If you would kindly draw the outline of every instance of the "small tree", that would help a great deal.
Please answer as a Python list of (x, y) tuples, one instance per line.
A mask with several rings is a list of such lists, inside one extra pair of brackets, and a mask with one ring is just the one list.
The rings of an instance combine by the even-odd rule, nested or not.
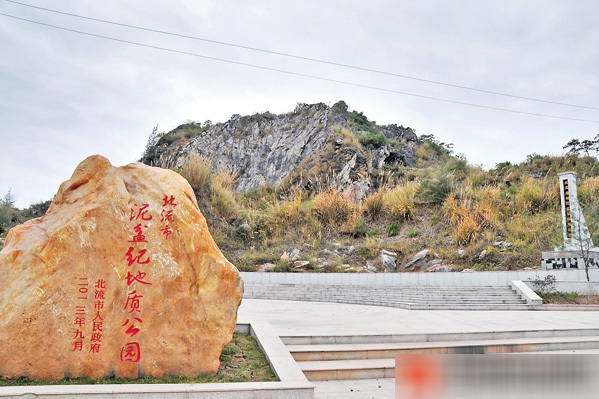
[(543, 279), (536, 275), (534, 280), (531, 280), (531, 284), (533, 285), (534, 290), (543, 293), (548, 293), (553, 292), (555, 288), (556, 278), (554, 275), (549, 274)]
[(595, 156), (599, 156), (599, 134), (597, 134), (593, 140), (584, 140), (574, 139), (570, 140), (567, 144), (563, 146), (569, 153), (579, 155), (582, 151), (586, 156), (590, 156), (591, 151), (595, 152)]
[(591, 250), (593, 249), (592, 234), (590, 230), (587, 232), (583, 232), (582, 225), (580, 222), (582, 219), (582, 212), (581, 207), (578, 207), (578, 211), (576, 216), (574, 216), (576, 223), (576, 229), (573, 233), (573, 237), (576, 242), (582, 258), (584, 263), (585, 272), (587, 280), (590, 281), (589, 272), (589, 262), (591, 259)]
[(581, 145), (580, 140), (576, 139), (571, 139), (567, 144), (562, 147), (565, 149), (567, 149), (569, 153), (575, 154), (579, 154), (581, 150)]
[(10, 188), (9, 190), (0, 201), (0, 234), (3, 234), (9, 230), (13, 226), (19, 222), (19, 210), (14, 207), (15, 199)]

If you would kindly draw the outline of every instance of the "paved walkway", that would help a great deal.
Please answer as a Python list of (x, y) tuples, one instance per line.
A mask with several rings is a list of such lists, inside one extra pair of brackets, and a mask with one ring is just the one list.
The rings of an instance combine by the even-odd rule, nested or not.
[[(279, 336), (328, 335), (405, 334), (463, 332), (502, 331), (514, 331), (548, 329), (572, 329), (599, 328), (599, 312), (569, 311), (459, 311), (437, 310), (411, 310), (370, 306), (329, 303), (284, 301), (255, 299), (244, 299), (238, 313), (238, 322), (248, 322), (254, 320), (269, 321)], [(393, 379), (334, 381), (316, 382), (315, 399), (347, 398), (364, 399), (368, 398), (385, 399), (394, 397)]]

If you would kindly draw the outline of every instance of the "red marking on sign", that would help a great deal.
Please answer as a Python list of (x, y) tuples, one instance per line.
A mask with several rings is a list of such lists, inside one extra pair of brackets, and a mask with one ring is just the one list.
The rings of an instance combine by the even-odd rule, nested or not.
[(128, 271), (127, 274), (126, 278), (127, 286), (129, 286), (134, 282), (138, 282), (141, 284), (148, 285), (152, 285), (152, 283), (142, 280), (146, 277), (147, 273), (139, 271), (138, 271), (136, 276), (135, 276)]
[(135, 342), (129, 342), (121, 349), (120, 356), (120, 360), (123, 362), (130, 362), (135, 363), (139, 362), (140, 358), (140, 347), (139, 343)]
[(98, 343), (93, 343), (90, 345), (90, 349), (89, 352), (92, 353), (99, 353), (101, 345)]
[(175, 199), (173, 195), (170, 196), (166, 195), (165, 196), (163, 199), (162, 207), (166, 207), (168, 205), (174, 207), (178, 205), (174, 202), (175, 200)]
[(129, 221), (138, 220), (142, 219), (140, 220), (148, 221), (152, 220), (152, 215), (149, 215), (148, 212), (149, 204), (142, 204), (140, 208), (136, 210), (135, 208), (139, 206), (138, 204), (134, 204), (134, 205), (135, 206), (130, 209), (130, 216)]
[(73, 338), (75, 340), (79, 339), (83, 340), (84, 338), (83, 332), (79, 329), (76, 329), (75, 332), (75, 334)]
[(92, 333), (91, 336), (90, 341), (93, 342), (101, 342), (102, 340), (102, 333), (95, 332), (97, 333)]
[(137, 295), (136, 290), (133, 291), (129, 293), (127, 298), (126, 303), (123, 309), (125, 309), (129, 308), (129, 313), (131, 313), (135, 311), (140, 312), (140, 303), (139, 298), (140, 298), (144, 297), (141, 295)]
[[(136, 235), (132, 237), (134, 238), (131, 240), (127, 242), (133, 242), (137, 243), (142, 242), (147, 242), (146, 237), (143, 233), (142, 226), (141, 224), (137, 224), (134, 228)], [(143, 226), (146, 227), (147, 229), (147, 226)]]
[[(127, 328), (126, 333), (126, 334), (131, 336), (132, 337), (139, 333), (141, 329), (131, 322), (131, 325)], [(134, 320), (141, 324), (143, 319), (139, 318), (134, 318)], [(122, 325), (123, 326), (127, 326), (125, 325), (129, 324), (130, 320), (126, 320)]]
[[(129, 247), (129, 249), (126, 254), (128, 267), (133, 265), (133, 263), (144, 264), (148, 264), (150, 261), (150, 257), (146, 255), (147, 251), (146, 249), (142, 249), (138, 251), (136, 256), (133, 256), (134, 247)], [(145, 255), (146, 259), (142, 259)]]
[(169, 225), (167, 225), (161, 229), (160, 230), (166, 239), (168, 239), (169, 235), (171, 235), (173, 232)]
[(161, 222), (174, 222), (173, 210), (162, 210), (161, 213)]

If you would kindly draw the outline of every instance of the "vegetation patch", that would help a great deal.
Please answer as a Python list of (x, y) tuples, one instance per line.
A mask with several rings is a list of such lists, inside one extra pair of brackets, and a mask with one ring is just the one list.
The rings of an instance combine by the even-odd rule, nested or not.
[(579, 304), (579, 294), (575, 292), (573, 293), (568, 293), (559, 291), (553, 292), (545, 292), (538, 290), (534, 292), (543, 299), (543, 303), (558, 304)]
[(114, 384), (172, 384), (250, 382), (259, 382), (278, 381), (265, 356), (258, 346), (254, 338), (246, 334), (235, 333), (231, 342), (224, 348), (220, 358), (220, 368), (215, 376), (177, 377), (146, 377), (134, 379), (116, 378), (108, 378), (96, 381), (88, 378), (82, 378), (64, 379), (56, 381), (46, 380), (31, 380), (26, 378), (10, 379), (0, 379), (0, 386), (62, 385)]

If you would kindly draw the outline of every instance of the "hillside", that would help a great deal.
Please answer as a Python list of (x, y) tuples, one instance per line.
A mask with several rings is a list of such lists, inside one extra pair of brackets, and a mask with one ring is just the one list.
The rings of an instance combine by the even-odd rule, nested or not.
[[(579, 197), (596, 245), (599, 240), (599, 163), (596, 157), (599, 140), (581, 142), (572, 138), (565, 147), (570, 151), (564, 156), (530, 155), (521, 164), (501, 163), (489, 171), (468, 164), (464, 155), (454, 156), (451, 144), (441, 143), (431, 135), (417, 135), (414, 129), (393, 124), (381, 127), (360, 112), (350, 111), (344, 101), (331, 106), (323, 104), (299, 104), (294, 111), (280, 115), (266, 113), (247, 116), (236, 115), (224, 123), (186, 123), (167, 133), (154, 132), (149, 139), (142, 162), (176, 170), (190, 182), (213, 235), (222, 251), (242, 271), (262, 270), (309, 272), (355, 271), (364, 272), (459, 271), (507, 270), (540, 267), (541, 252), (561, 244), (561, 227), (557, 173), (572, 170), (578, 173)], [(49, 202), (34, 205), (22, 211), (13, 207), (9, 193), (0, 202), (0, 236), (5, 236), (8, 227), (44, 213)]]
[(208, 160), (213, 171), (226, 172), (235, 176), (234, 187), (236, 191), (246, 192), (257, 187), (297, 186), (312, 190), (333, 189), (341, 191), (359, 200), (372, 188), (381, 172), (399, 166), (415, 166), (415, 151), (422, 143), (412, 129), (396, 125), (378, 126), (361, 113), (349, 112), (344, 102), (339, 102), (330, 108), (322, 103), (310, 105), (299, 103), (294, 111), (281, 115), (275, 115), (268, 112), (249, 116), (234, 115), (229, 121), (212, 125), (208, 120), (205, 124), (188, 123), (149, 142), (142, 161), (148, 164), (168, 168), (181, 169), (192, 155), (198, 155)]
[[(489, 171), (467, 164), (465, 157), (452, 155), (451, 144), (440, 143), (431, 135), (418, 136), (413, 129), (395, 125), (379, 126), (360, 112), (350, 111), (344, 101), (331, 106), (299, 104), (294, 111), (281, 115), (268, 113), (233, 117), (225, 123), (189, 123), (150, 139), (142, 162), (177, 170), (190, 181), (221, 249), (241, 270), (312, 271), (384, 271), (503, 270), (539, 267), (541, 252), (560, 244), (559, 189), (556, 176), (560, 171), (575, 170), (578, 174), (580, 199), (587, 219), (599, 243), (599, 213), (595, 199), (599, 193), (599, 163), (595, 157), (579, 155), (580, 149), (559, 157), (533, 154), (520, 164), (501, 163)], [(418, 252), (422, 259), (409, 263)], [(392, 269), (396, 255), (397, 269)]]

